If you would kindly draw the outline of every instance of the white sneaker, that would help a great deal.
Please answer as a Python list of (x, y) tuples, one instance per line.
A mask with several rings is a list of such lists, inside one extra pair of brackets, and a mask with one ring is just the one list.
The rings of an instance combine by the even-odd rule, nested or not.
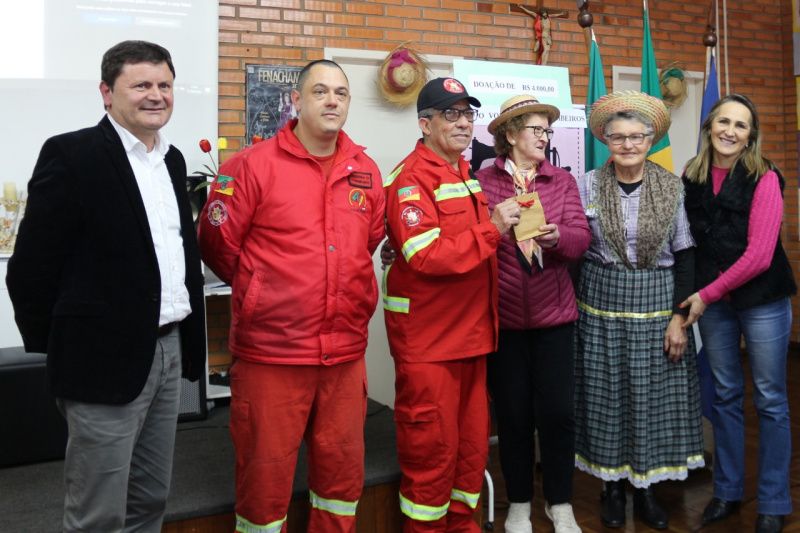
[(555, 533), (581, 533), (581, 530), (575, 520), (572, 507), (569, 503), (555, 505), (551, 507), (547, 503), (545, 506), (545, 512), (549, 519), (553, 522)]
[(530, 519), (531, 505), (529, 501), (524, 503), (510, 503), (508, 515), (504, 525), (506, 533), (532, 533), (533, 529)]

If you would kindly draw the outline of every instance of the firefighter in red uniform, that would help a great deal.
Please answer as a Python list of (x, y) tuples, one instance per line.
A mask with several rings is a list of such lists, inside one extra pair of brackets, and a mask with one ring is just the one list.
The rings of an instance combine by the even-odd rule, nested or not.
[(232, 285), (232, 320), (229, 344), (234, 360), (231, 370), (231, 432), (236, 454), (236, 531), (246, 533), (284, 532), (298, 450), (303, 439), (307, 444), (311, 509), (308, 531), (319, 533), (355, 532), (355, 510), (362, 490), (364, 455), (363, 430), (367, 394), (364, 358), (369, 320), (379, 298), (371, 255), (383, 237), (384, 199), (378, 167), (342, 130), (351, 98), (347, 78), (337, 63), (323, 60), (310, 63), (301, 72), (291, 99), (300, 116), (280, 129), (275, 137), (247, 148), (222, 165), (200, 219), (199, 235), (204, 262), (223, 280)]
[(488, 450), (488, 415), (485, 356), (496, 349), (498, 327), (496, 249), (502, 235), (519, 221), (520, 206), (511, 199), (497, 205), (490, 217), (486, 200), (461, 153), (471, 143), (475, 113), (471, 106), (480, 107), (480, 101), (468, 95), (461, 83), (452, 78), (438, 78), (427, 83), (418, 96), (417, 110), (423, 137), (385, 181), (387, 229), (398, 259), (384, 271), (384, 311), (390, 347), (395, 364), (396, 380), (395, 418), (401, 471), (400, 506), (406, 517), (404, 532), (433, 531), (463, 532), (480, 531), (472, 516), (479, 497)]

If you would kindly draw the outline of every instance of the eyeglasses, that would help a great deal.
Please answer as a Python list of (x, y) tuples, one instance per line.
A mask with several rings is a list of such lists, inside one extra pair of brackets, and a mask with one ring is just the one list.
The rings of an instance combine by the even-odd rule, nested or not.
[(532, 130), (533, 135), (537, 138), (541, 138), (544, 133), (549, 141), (554, 136), (554, 130), (548, 128), (548, 129), (543, 128), (540, 126), (532, 125), (534, 126), (524, 126), (524, 128)]
[(448, 109), (441, 110), (439, 114), (443, 115), (446, 120), (450, 122), (455, 122), (459, 120), (461, 116), (464, 116), (468, 122), (474, 122), (476, 115), (476, 111), (470, 108), (464, 109), (450, 108), (446, 108)]
[(634, 145), (640, 145), (644, 142), (645, 138), (653, 136), (652, 132), (647, 134), (641, 133), (629, 135), (614, 134), (604, 136), (609, 143), (616, 146), (623, 145), (627, 139)]

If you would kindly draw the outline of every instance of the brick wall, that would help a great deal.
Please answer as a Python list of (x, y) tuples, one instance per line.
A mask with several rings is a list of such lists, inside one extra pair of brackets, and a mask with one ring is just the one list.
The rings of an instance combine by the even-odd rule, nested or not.
[[(800, 147), (798, 140), (797, 101), (797, 90), (793, 67), (792, 1), (781, 1), (781, 33), (780, 40), (783, 57), (780, 82), (783, 95), (782, 102), (775, 102), (768, 96), (758, 102), (759, 106), (766, 105), (774, 106), (773, 115), (776, 119), (774, 134), (770, 132), (767, 137), (770, 143), (766, 148), (768, 154), (779, 164), (787, 181), (784, 204), (784, 225), (782, 234), (783, 242), (795, 273), (796, 282), (800, 283), (799, 267), (800, 263), (800, 235), (797, 231), (800, 227), (800, 218), (798, 192), (798, 151)], [(800, 339), (800, 297), (793, 298), (793, 323), (792, 342), (797, 343)]]
[[(407, 40), (422, 52), (510, 62), (532, 62), (532, 21), (527, 15), (511, 13), (509, 1), (421, 0), (220, 0), (219, 49), (219, 135), (228, 137), (230, 150), (220, 155), (223, 160), (243, 145), (245, 132), (244, 68), (247, 63), (300, 65), (323, 56), (324, 47), (388, 50)], [(728, 2), (729, 77), (731, 90), (748, 94), (759, 108), (765, 137), (764, 150), (785, 172), (787, 178), (784, 241), (796, 272), (800, 257), (798, 242), (797, 151), (795, 108), (796, 97), (792, 65), (791, 1), (751, 0), (744, 2)], [(688, 2), (661, 0), (650, 3), (651, 30), (659, 68), (672, 61), (681, 61), (687, 70), (703, 71), (705, 56), (702, 40), (710, 0)], [(593, 0), (594, 27), (610, 87), (612, 65), (641, 66), (641, 5), (633, 0)], [(576, 20), (576, 3), (572, 0), (545, 0), (544, 4), (553, 10), (569, 10), (569, 19), (551, 19), (554, 43), (549, 64), (568, 67), (574, 101), (584, 101), (588, 77), (585, 37)], [(800, 328), (796, 320), (792, 340), (800, 341)]]

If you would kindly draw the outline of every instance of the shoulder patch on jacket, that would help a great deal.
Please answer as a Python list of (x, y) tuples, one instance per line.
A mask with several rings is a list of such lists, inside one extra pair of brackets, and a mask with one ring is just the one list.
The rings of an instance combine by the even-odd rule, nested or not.
[(216, 183), (220, 185), (215, 191), (219, 193), (224, 194), (229, 196), (233, 196), (234, 192), (234, 178), (230, 176), (220, 174), (217, 176)]
[(209, 222), (214, 226), (220, 226), (228, 220), (228, 212), (226, 204), (220, 200), (213, 200), (208, 207), (207, 214)]
[(410, 186), (401, 188), (397, 191), (399, 203), (403, 203), (406, 202), (420, 199), (420, 191), (418, 186), (414, 185)]
[(422, 222), (423, 216), (423, 212), (418, 206), (411, 205), (402, 210), (400, 217), (403, 223), (408, 227), (413, 227), (418, 225)]

